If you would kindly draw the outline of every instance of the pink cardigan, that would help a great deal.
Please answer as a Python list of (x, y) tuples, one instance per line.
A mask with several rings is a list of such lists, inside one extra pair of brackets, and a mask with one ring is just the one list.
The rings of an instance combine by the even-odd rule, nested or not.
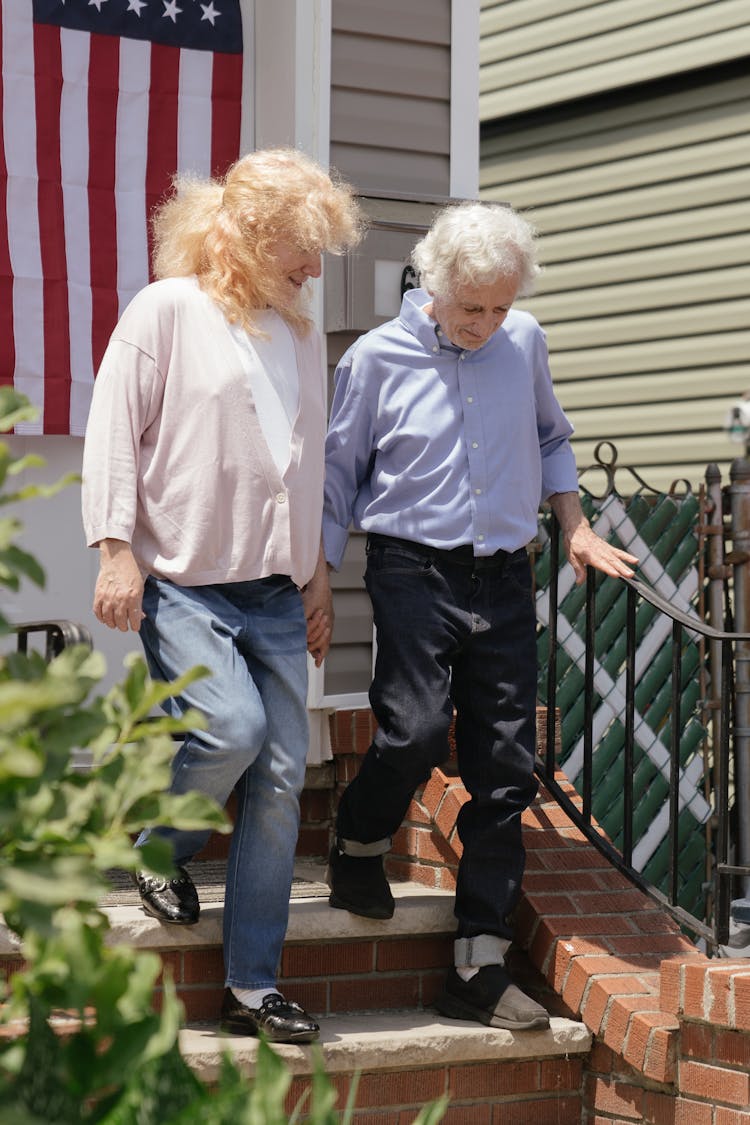
[(325, 379), (320, 336), (312, 330), (305, 338), (293, 333), (299, 376), (299, 410), (292, 430), (290, 462), (281, 476), (262, 434), (251, 393), (224, 315), (192, 277), (155, 281), (135, 296), (115, 329), (97, 375), (84, 446), (82, 504), (87, 544), (93, 546), (106, 537), (128, 541), (142, 570), (185, 586), (256, 579), (276, 573), (289, 575), (299, 587), (308, 582), (314, 572), (320, 541), (324, 467)]

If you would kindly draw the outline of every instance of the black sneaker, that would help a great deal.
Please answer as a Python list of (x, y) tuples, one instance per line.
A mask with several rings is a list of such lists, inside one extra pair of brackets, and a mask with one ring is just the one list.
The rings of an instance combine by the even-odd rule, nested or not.
[(499, 965), (484, 966), (468, 981), (463, 981), (454, 968), (449, 971), (443, 992), (434, 1003), (440, 1013), (451, 1018), (476, 1021), (489, 1026), (513, 1030), (545, 1029), (549, 1027), (549, 1015), (541, 1005), (523, 993), (510, 979), (503, 966)]
[(280, 1043), (311, 1043), (319, 1038), (320, 1026), (296, 1003), (287, 1001), (280, 993), (273, 991), (265, 996), (260, 1007), (255, 1010), (242, 1003), (230, 989), (225, 989), (221, 1015), (221, 1028), (226, 1032), (256, 1036), (262, 1032), (269, 1041)]
[(383, 869), (383, 855), (355, 857), (342, 853), (335, 844), (330, 854), (326, 880), (331, 890), (328, 903), (333, 907), (347, 910), (354, 914), (375, 919), (390, 919), (394, 912), (394, 899)]
[(168, 880), (161, 876), (151, 874), (145, 871), (136, 871), (133, 876), (140, 895), (144, 911), (163, 922), (180, 925), (193, 925), (199, 921), (200, 907), (197, 891), (194, 884), (186, 869), (179, 867), (175, 878)]

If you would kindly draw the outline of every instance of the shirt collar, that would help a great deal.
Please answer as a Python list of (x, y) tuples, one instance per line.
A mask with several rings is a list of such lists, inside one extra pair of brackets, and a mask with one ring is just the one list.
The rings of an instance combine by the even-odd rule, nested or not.
[(408, 289), (403, 296), (400, 314), (400, 319), (403, 324), (417, 339), (426, 350), (431, 351), (436, 343), (450, 344), (445, 336), (438, 338), (437, 332), (438, 326), (435, 320), (424, 312), (424, 306), (430, 303), (430, 295), (423, 288)]
[(502, 329), (502, 327), (479, 349), (465, 351), (460, 346), (455, 344), (440, 330), (437, 322), (424, 312), (424, 306), (430, 303), (432, 297), (426, 290), (419, 288), (406, 290), (402, 299), (400, 314), (400, 320), (426, 350), (432, 352), (436, 343), (442, 348), (469, 357), (478, 356), (485, 353), (491, 343)]

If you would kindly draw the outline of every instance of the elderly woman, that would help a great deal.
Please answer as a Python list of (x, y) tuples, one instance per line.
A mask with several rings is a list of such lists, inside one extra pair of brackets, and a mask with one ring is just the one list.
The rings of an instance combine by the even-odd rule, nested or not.
[[(341, 252), (359, 239), (362, 220), (352, 192), (299, 152), (266, 149), (240, 159), (221, 181), (177, 181), (177, 192), (157, 210), (153, 223), (156, 280), (135, 296), (114, 331), (96, 379), (83, 459), (83, 514), (87, 543), (100, 549), (100, 569), (94, 596), (95, 616), (110, 628), (138, 630), (153, 677), (171, 681), (199, 662), (213, 671), (167, 704), (173, 714), (195, 706), (207, 719), (207, 730), (189, 732), (174, 759), (172, 792), (202, 791), (223, 805), (236, 789), (237, 813), (228, 865), (224, 914), (225, 995), (222, 1016), (226, 1029), (286, 1042), (310, 1042), (318, 1036), (318, 1026), (298, 1005), (287, 1001), (276, 989), (276, 973), (286, 929), (308, 737), (306, 708), (307, 649), (320, 664), (329, 644), (333, 616), (327, 574), (320, 547), (325, 423), (325, 379), (320, 338), (311, 326), (305, 303), (306, 283), (321, 274), (321, 252)], [(164, 922), (193, 925), (199, 917), (198, 895), (184, 865), (205, 845), (206, 833), (156, 828), (172, 844), (176, 875), (167, 881), (141, 871), (136, 876), (144, 910)]]
[(561, 522), (567, 553), (580, 582), (589, 564), (613, 576), (628, 576), (636, 559), (596, 536), (582, 513), (570, 437), (573, 430), (554, 396), (543, 331), (530, 314), (512, 308), (517, 296), (531, 291), (537, 271), (535, 233), (523, 217), (506, 207), (467, 203), (442, 210), (412, 256), (424, 288), (406, 292), (399, 317), (369, 333), (351, 347), (339, 365), (328, 439), (324, 531), (326, 555), (333, 567), (340, 566), (350, 523), (368, 533), (366, 584), (373, 604), (379, 646), (370, 698), (379, 729), (359, 771), (342, 796), (330, 864), (331, 906), (378, 918), (391, 917), (395, 903), (383, 870), (383, 858), (417, 788), (448, 755), (448, 731), (455, 711), (458, 768), (470, 798), (461, 808), (457, 823), (463, 850), (457, 877), (455, 965), (436, 1004), (442, 1014), (515, 1030), (548, 1027), (547, 1011), (510, 981), (505, 966), (524, 865), (520, 817), (537, 792), (534, 777), (536, 671), (535, 623), (527, 545), (535, 537), (539, 502), (547, 497)]

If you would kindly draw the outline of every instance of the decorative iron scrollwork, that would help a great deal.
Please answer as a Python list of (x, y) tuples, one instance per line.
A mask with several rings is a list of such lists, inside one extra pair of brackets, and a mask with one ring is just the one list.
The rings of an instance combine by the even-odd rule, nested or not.
[[(594, 500), (601, 501), (613, 494), (621, 496), (643, 491), (656, 495), (664, 491), (650, 486), (633, 466), (618, 464), (618, 450), (611, 440), (602, 440), (595, 445), (593, 463), (578, 470), (579, 483)], [(693, 491), (691, 483), (687, 479), (677, 478), (670, 486), (667, 494), (674, 498), (691, 495)], [(605, 489), (600, 493), (595, 492), (583, 479), (584, 475), (592, 473), (601, 470), (605, 476)], [(618, 469), (621, 475), (627, 473), (637, 482), (637, 487), (626, 492), (618, 488), (615, 479)]]
[(404, 268), (401, 275), (400, 290), (400, 296), (402, 300), (407, 291), (420, 287), (419, 276), (415, 269), (408, 263)]

